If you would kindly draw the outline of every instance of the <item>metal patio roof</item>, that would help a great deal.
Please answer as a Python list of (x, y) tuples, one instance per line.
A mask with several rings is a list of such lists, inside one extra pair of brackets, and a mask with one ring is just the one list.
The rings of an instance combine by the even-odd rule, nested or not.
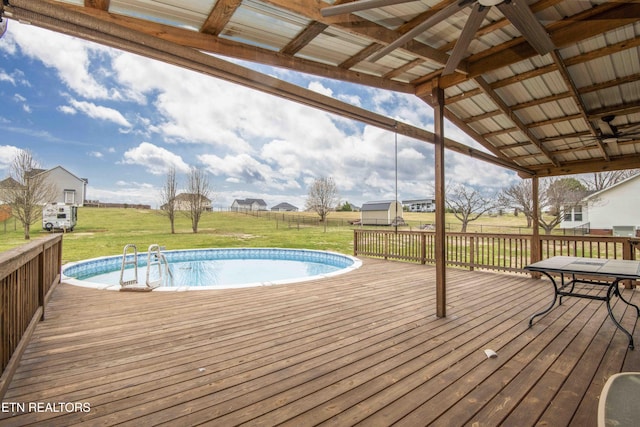
[[(520, 0), (494, 1), (461, 55), (453, 51), (472, 13), (491, 0), (424, 0), (414, 1), (368, 0), (351, 1), (289, 0), (3, 0), (4, 16), (169, 62), (412, 136), (433, 142), (433, 134), (363, 110), (246, 69), (211, 54), (251, 61), (354, 83), (414, 94), (431, 106), (433, 88), (444, 88), (447, 118), (486, 149), (490, 155), (448, 140), (447, 148), (519, 171), (522, 176), (549, 176), (640, 167), (640, 1), (546, 0), (525, 2), (545, 31), (554, 49), (541, 54), (502, 12)], [(442, 72), (453, 54), (460, 56), (453, 73)], [(353, 10), (333, 15), (322, 10), (345, 4)], [(457, 11), (444, 19), (441, 11), (448, 8)]]

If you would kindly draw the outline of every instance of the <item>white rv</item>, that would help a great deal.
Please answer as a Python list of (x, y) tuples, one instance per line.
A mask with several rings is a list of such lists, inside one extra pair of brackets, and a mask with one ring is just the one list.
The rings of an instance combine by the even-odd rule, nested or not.
[(42, 225), (44, 230), (51, 231), (58, 229), (66, 231), (73, 231), (74, 228), (77, 222), (77, 206), (73, 205), (69, 205), (62, 203), (51, 203), (44, 206), (42, 212)]

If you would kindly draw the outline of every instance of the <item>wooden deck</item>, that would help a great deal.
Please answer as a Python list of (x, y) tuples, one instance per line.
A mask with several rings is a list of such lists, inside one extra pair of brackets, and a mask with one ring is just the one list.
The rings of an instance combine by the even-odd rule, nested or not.
[[(640, 349), (628, 352), (626, 338), (607, 317), (602, 302), (571, 298), (527, 328), (528, 317), (549, 304), (552, 293), (549, 282), (518, 275), (448, 269), (448, 318), (435, 318), (434, 267), (365, 259), (362, 268), (349, 274), (301, 284), (215, 291), (128, 293), (95, 290), (60, 284), (52, 297), (44, 320), (37, 328), (4, 399), (0, 424), (5, 425), (150, 425), (291, 425), (431, 425), (594, 426), (599, 393), (606, 379), (613, 373), (640, 369)], [(627, 309), (622, 324), (634, 331), (635, 314)], [(483, 349), (494, 349), (499, 357), (488, 360)], [(639, 303), (637, 292), (625, 290), (626, 296)], [(59, 402), (80, 404), (77, 412)], [(627, 307), (622, 303), (614, 305), (617, 315)], [(26, 413), (10, 414), (10, 407), (19, 413), (23, 402)]]

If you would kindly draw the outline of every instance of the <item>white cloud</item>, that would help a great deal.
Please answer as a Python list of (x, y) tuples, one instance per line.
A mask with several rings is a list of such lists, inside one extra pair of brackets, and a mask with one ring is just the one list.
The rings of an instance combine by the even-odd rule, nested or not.
[(89, 71), (93, 55), (105, 54), (111, 50), (96, 44), (90, 44), (78, 39), (35, 27), (22, 25), (14, 21), (10, 31), (5, 36), (8, 44), (14, 46), (5, 48), (14, 51), (17, 47), (28, 57), (42, 61), (46, 66), (56, 70), (59, 77), (67, 87), (83, 97), (94, 99), (112, 97), (108, 89), (98, 82)]
[(107, 107), (97, 105), (93, 103), (84, 101), (70, 100), (70, 107), (85, 114), (89, 117), (96, 119), (108, 121), (115, 123), (121, 126), (128, 127), (132, 126), (126, 118), (117, 110)]
[[(16, 157), (22, 150), (18, 147), (7, 145), (0, 145), (0, 170), (8, 170), (10, 166)], [(4, 177), (0, 178), (0, 179), (4, 179)]]
[(288, 189), (299, 189), (300, 185), (296, 180), (298, 174), (291, 171), (280, 168), (276, 169), (269, 164), (261, 162), (248, 154), (228, 155), (223, 158), (210, 154), (197, 156), (199, 160), (209, 172), (217, 176), (226, 176), (226, 182), (233, 183), (239, 183), (255, 185), (262, 189), (269, 189), (282, 191)]
[(126, 151), (122, 163), (127, 164), (143, 166), (147, 171), (153, 175), (162, 175), (167, 173), (171, 167), (175, 168), (178, 173), (187, 173), (189, 170), (189, 165), (183, 161), (182, 157), (162, 148), (147, 142), (142, 142), (139, 146)]
[(12, 76), (8, 74), (3, 70), (0, 69), (0, 81), (8, 82), (15, 86), (16, 84), (15, 80)]
[(319, 82), (317, 81), (313, 81), (308, 84), (308, 89), (326, 96), (332, 97), (333, 96), (333, 92), (331, 89), (324, 86)]
[(56, 109), (59, 111), (63, 113), (64, 114), (71, 115), (73, 115), (77, 114), (77, 110), (67, 105), (63, 106), (60, 106)]

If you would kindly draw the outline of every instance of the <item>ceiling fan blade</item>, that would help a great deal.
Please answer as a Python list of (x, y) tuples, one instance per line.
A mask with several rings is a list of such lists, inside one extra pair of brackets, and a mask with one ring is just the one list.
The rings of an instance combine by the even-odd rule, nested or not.
[(453, 73), (467, 51), (469, 46), (477, 31), (489, 11), (489, 7), (481, 6), (478, 2), (474, 6), (466, 23), (443, 70), (442, 75), (447, 75)]
[(459, 2), (457, 1), (440, 10), (430, 17), (412, 29), (405, 33), (393, 42), (370, 57), (370, 60), (374, 62), (385, 56), (397, 48), (404, 45), (430, 27), (455, 14), (467, 6), (468, 0), (464, 0)]
[(319, 11), (323, 17), (326, 17), (356, 12), (376, 8), (415, 1), (416, 0), (361, 0), (323, 8)]
[(603, 136), (607, 137), (611, 137), (616, 136), (617, 132), (617, 129), (607, 121), (600, 121), (599, 125), (600, 131), (601, 131)]
[(525, 1), (521, 0), (511, 0), (511, 2), (498, 4), (497, 7), (502, 13), (518, 30), (527, 41), (540, 55), (544, 55), (554, 50), (555, 46), (546, 30), (537, 19)]

